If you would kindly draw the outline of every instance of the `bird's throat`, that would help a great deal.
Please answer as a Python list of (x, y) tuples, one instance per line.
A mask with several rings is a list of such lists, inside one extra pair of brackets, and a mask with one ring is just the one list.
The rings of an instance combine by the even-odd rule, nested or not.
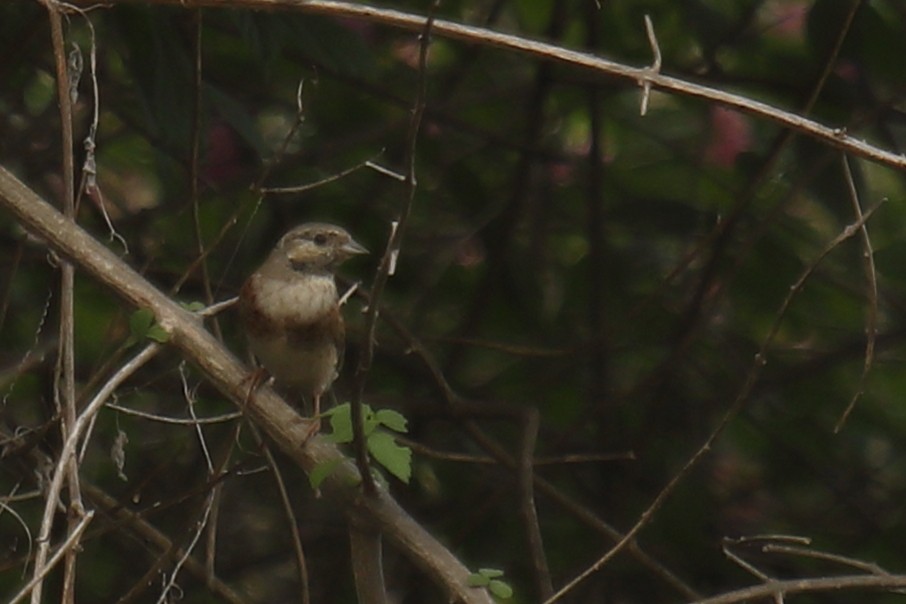
[(271, 278), (259, 275), (256, 306), (270, 321), (286, 325), (310, 323), (333, 311), (339, 299), (333, 276), (329, 274), (300, 274), (296, 273), (291, 280)]

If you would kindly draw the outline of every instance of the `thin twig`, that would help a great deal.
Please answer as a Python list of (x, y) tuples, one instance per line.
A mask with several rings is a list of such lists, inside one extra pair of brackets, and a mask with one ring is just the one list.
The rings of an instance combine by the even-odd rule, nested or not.
[[(201, 432), (200, 426), (196, 426), (201, 444), (208, 464), (208, 483), (212, 486), (204, 501), (201, 517), (196, 523), (196, 529), (194, 535), (177, 561), (162, 589), (158, 604), (171, 601), (174, 596), (172, 589), (178, 589), (176, 581), (182, 567), (188, 563), (192, 556), (192, 552), (206, 532), (209, 538), (207, 542), (212, 548), (206, 557), (205, 572), (206, 579), (210, 580), (215, 576), (214, 569), (214, 547), (216, 543), (216, 527), (213, 523), (218, 507), (218, 501), (222, 485), (222, 481), (228, 474), (226, 468), (238, 436), (241, 424), (237, 423), (234, 427), (232, 436), (226, 439), (221, 452), (217, 456), (218, 461), (215, 466), (213, 458), (208, 452), (208, 448)], [(190, 404), (195, 398), (194, 393), (188, 391), (185, 395)]]
[(205, 458), (209, 475), (212, 475), (214, 471), (214, 464), (202, 429), (202, 425), (199, 421), (195, 413), (195, 405), (197, 398), (195, 395), (194, 389), (189, 387), (185, 364), (182, 361), (179, 365), (179, 373), (182, 386), (183, 395), (187, 405), (188, 410), (193, 422), (201, 449)]
[(717, 596), (693, 601), (688, 604), (733, 604), (756, 601), (760, 598), (771, 597), (778, 593), (783, 593), (788, 595), (803, 593), (820, 593), (824, 592), (836, 594), (844, 590), (888, 590), (906, 587), (906, 575), (854, 575), (845, 576), (782, 580), (773, 581), (721, 594)]
[(640, 79), (638, 83), (642, 86), (643, 92), (640, 107), (640, 114), (642, 117), (646, 116), (649, 104), (651, 88), (651, 81), (650, 76), (660, 74), (662, 62), (662, 56), (650, 16), (646, 13), (644, 20), (647, 36), (653, 55), (653, 63), (648, 69), (648, 76)]
[[(384, 320), (404, 342), (410, 352), (414, 353), (423, 363), (434, 381), (436, 386), (443, 394), (445, 404), (453, 411), (465, 401), (450, 385), (437, 361), (423, 343), (408, 330), (405, 325), (388, 312), (383, 313)], [(535, 473), (534, 476), (535, 488), (555, 502), (585, 525), (589, 527), (615, 542), (620, 541), (624, 535), (607, 523), (586, 507), (573, 500), (554, 485)], [(626, 547), (642, 565), (686, 597), (694, 599), (700, 597), (696, 591), (684, 582), (673, 572), (643, 550), (633, 538)], [(491, 438), (486, 435), (472, 421), (467, 421), (464, 426), (472, 439), (502, 465), (514, 471), (518, 471), (518, 462), (511, 454)]]
[[(26, 562), (23, 566), (22, 574), (24, 579), (27, 573), (27, 561), (30, 560), (34, 545), (31, 531), (28, 525), (18, 512), (8, 504), (17, 501), (16, 493), (21, 483), (17, 483), (13, 488), (9, 495), (0, 498), (0, 514), (5, 511), (11, 514), (22, 527), (27, 539), (27, 550), (25, 558)], [(23, 500), (40, 497), (40, 492), (37, 491), (25, 494), (25, 497), (19, 494), (18, 500)]]
[(241, 412), (237, 412), (204, 418), (194, 418), (190, 419), (176, 418), (143, 412), (113, 403), (106, 403), (106, 407), (113, 409), (122, 413), (161, 423), (192, 426), (202, 424), (210, 424), (223, 423), (241, 418), (242, 416)]
[(54, 288), (48, 284), (48, 289), (37, 325), (35, 329), (33, 340), (31, 345), (26, 351), (13, 369), (0, 373), (0, 385), (9, 384), (0, 401), (0, 408), (5, 408), (14, 390), (18, 379), (34, 366), (42, 363), (48, 353), (58, 348), (58, 343), (55, 337), (39, 346), (41, 335), (46, 325), (54, 295)]
[[(39, 574), (38, 566), (43, 571), (50, 545), (50, 536), (56, 504), (61, 490), (66, 467), (74, 456), (79, 440), (94, 416), (120, 384), (157, 353), (160, 348), (160, 344), (152, 343), (125, 364), (102, 388), (77, 418), (68, 433), (51, 481), (47, 489), (46, 500), (38, 540), (38, 548), (35, 559), (35, 577)], [(33, 603), (36, 594), (41, 592), (40, 581), (32, 592)], [(39, 599), (35, 604), (41, 604)]]
[(405, 230), (413, 206), (417, 186), (416, 175), (416, 146), (426, 103), (427, 75), (427, 59), (435, 12), (440, 0), (433, 4), (430, 16), (424, 21), (420, 37), (418, 86), (408, 132), (406, 150), (406, 182), (407, 194), (400, 214), (394, 225), (371, 288), (371, 294), (365, 321), (365, 333), (361, 356), (355, 374), (355, 395), (352, 401), (351, 412), (357, 465), (362, 476), (364, 491), (372, 495), (377, 491), (370, 471), (367, 451), (365, 447), (362, 405), (366, 380), (373, 361), (378, 310), (385, 285), (394, 270)]
[[(867, 301), (868, 306), (865, 325), (866, 343), (863, 366), (858, 386), (849, 403), (834, 427), (834, 433), (840, 433), (849, 416), (864, 393), (868, 378), (873, 364), (878, 322), (878, 286), (872, 246), (866, 225), (863, 223), (860, 229), (863, 261), (866, 279)], [(861, 205), (849, 163), (845, 154), (841, 157), (844, 175), (846, 180), (855, 217), (860, 220), (862, 214)]]
[(553, 585), (544, 547), (542, 534), (535, 501), (534, 484), (534, 466), (533, 459), (539, 428), (540, 416), (536, 408), (526, 409), (522, 423), (522, 439), (518, 461), (519, 511), (524, 527), (528, 551), (539, 600), (549, 598), (553, 593)]
[(275, 458), (257, 428), (253, 425), (252, 432), (265, 457), (276, 486), (287, 522), (287, 529), (291, 537), (299, 575), (301, 598), (302, 604), (311, 604), (310, 581), (304, 548), (299, 531), (299, 527), (290, 497), (283, 477)]
[(365, 167), (371, 167), (374, 165), (372, 160), (366, 160), (351, 167), (313, 182), (295, 186), (285, 187), (263, 187), (258, 190), (265, 194), (296, 194), (308, 191), (339, 180)]
[[(54, 377), (54, 400), (62, 420), (60, 425), (63, 440), (68, 440), (76, 423), (75, 360), (75, 346), (74, 291), (75, 267), (66, 259), (60, 259), (60, 303), (59, 348)], [(62, 172), (63, 186), (63, 215), (75, 222), (75, 189), (72, 108), (72, 90), (65, 52), (65, 43), (60, 9), (54, 0), (43, 0), (48, 13), (55, 68), (57, 93), (61, 125)], [(66, 472), (70, 508), (73, 513), (67, 516), (68, 534), (72, 535), (84, 511), (80, 494), (77, 462), (75, 456), (61, 457), (57, 469), (59, 473)], [(65, 553), (64, 573), (61, 601), (65, 604), (74, 602), (76, 560), (77, 548), (66, 548)], [(43, 576), (48, 544), (39, 538), (39, 548), (35, 559), (34, 576), (36, 580), (31, 595), (32, 604), (40, 604), (42, 597), (42, 581), (38, 578)], [(48, 497), (44, 511), (53, 510), (56, 504), (56, 495)], [(45, 534), (43, 523), (40, 535), (49, 540), (49, 525)]]
[[(297, 108), (295, 119), (292, 125), (287, 131), (272, 158), (267, 161), (250, 189), (257, 194), (250, 217), (239, 234), (237, 242), (226, 262), (222, 274), (227, 275), (233, 264), (252, 223), (252, 219), (257, 212), (265, 196), (261, 191), (262, 186), (285, 155), (292, 140), (305, 121), (305, 113), (303, 101), (304, 79), (300, 79), (297, 88), (296, 98)], [(224, 223), (218, 235), (213, 239), (203, 255), (199, 256), (186, 270), (176, 285), (174, 291), (179, 289), (193, 272), (195, 267), (223, 241), (229, 231), (237, 222), (243, 211), (244, 204), (238, 204), (236, 208)]]
[(227, 309), (235, 305), (238, 301), (238, 297), (233, 297), (223, 301), (214, 303), (200, 310), (195, 314), (204, 317), (214, 316)]
[(89, 510), (80, 518), (70, 532), (66, 540), (62, 543), (58, 549), (42, 567), (41, 572), (36, 574), (22, 589), (19, 593), (10, 600), (7, 604), (17, 604), (31, 591), (33, 598), (35, 593), (48, 573), (55, 567), (62, 557), (69, 555), (74, 548), (78, 547), (78, 542), (82, 534), (94, 516), (94, 511)]
[(211, 494), (207, 497), (201, 519), (197, 523), (197, 528), (193, 536), (183, 554), (177, 561), (166, 582), (157, 601), (157, 604), (163, 604), (170, 601), (171, 591), (174, 587), (180, 570), (189, 558), (191, 554), (204, 532), (211, 512), (213, 502), (213, 498), (215, 491), (212, 490)]
[(731, 549), (729, 540), (725, 540), (721, 548), (724, 555), (743, 569), (764, 582), (771, 581), (773, 577), (771, 577), (756, 567), (751, 563), (745, 560)]
[(864, 561), (849, 557), (831, 553), (811, 550), (803, 547), (797, 547), (788, 545), (774, 544), (769, 544), (762, 546), (762, 552), (767, 553), (777, 553), (808, 558), (830, 562), (853, 568), (876, 575), (885, 576), (891, 576), (891, 573), (874, 563)]
[(766, 355), (792, 302), (801, 291), (809, 278), (828, 254), (843, 242), (856, 234), (881, 204), (877, 204), (861, 215), (858, 220), (849, 225), (830, 242), (811, 264), (807, 266), (787, 294), (774, 318), (773, 322), (763, 340), (740, 390), (720, 421), (703, 443), (663, 488), (649, 505), (640, 515), (638, 520), (623, 538), (594, 563), (569, 582), (543, 604), (553, 604), (602, 568), (622, 550), (644, 527), (648, 525), (656, 513), (690, 472), (705, 456), (720, 436), (746, 405), (767, 361)]
[[(183, 550), (176, 546), (167, 536), (152, 525), (137, 512), (90, 483), (85, 483), (84, 488), (86, 495), (93, 504), (101, 509), (109, 516), (117, 530), (125, 525), (134, 536), (155, 549), (175, 560), (183, 555)], [(218, 599), (231, 604), (242, 604), (246, 601), (218, 577), (206, 575), (206, 571), (197, 559), (191, 557), (186, 560), (185, 568), (197, 578), (205, 583), (207, 587)], [(121, 598), (119, 602), (127, 601), (126, 598)]]
[[(394, 439), (401, 444), (407, 446), (420, 455), (430, 458), (444, 461), (485, 465), (500, 465), (500, 460), (488, 455), (476, 455), (437, 450), (400, 435), (395, 435)], [(532, 461), (535, 468), (546, 466), (634, 460), (637, 456), (631, 451), (611, 454), (567, 454), (544, 457), (534, 456)]]

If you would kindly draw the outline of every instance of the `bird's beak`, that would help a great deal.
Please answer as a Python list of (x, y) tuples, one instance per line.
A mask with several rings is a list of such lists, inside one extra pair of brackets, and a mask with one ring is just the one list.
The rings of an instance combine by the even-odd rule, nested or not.
[(349, 256), (363, 254), (368, 254), (369, 252), (366, 248), (351, 238), (347, 243), (340, 247), (340, 249), (344, 254)]

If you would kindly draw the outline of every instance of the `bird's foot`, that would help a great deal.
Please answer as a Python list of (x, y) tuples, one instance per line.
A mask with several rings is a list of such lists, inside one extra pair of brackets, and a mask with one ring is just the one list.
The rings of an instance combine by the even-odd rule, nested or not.
[(317, 393), (313, 398), (313, 415), (309, 420), (311, 423), (308, 429), (305, 437), (303, 441), (303, 446), (313, 437), (320, 432), (321, 427), (320, 398), (321, 394)]
[(258, 367), (247, 375), (247, 376), (243, 378), (243, 384), (248, 383), (248, 389), (242, 406), (247, 406), (250, 402), (257, 390), (271, 378), (270, 374), (266, 369)]
[(307, 419), (310, 424), (307, 429), (306, 433), (302, 442), (303, 447), (311, 438), (320, 433), (321, 427), (321, 420), (319, 416), (311, 417)]

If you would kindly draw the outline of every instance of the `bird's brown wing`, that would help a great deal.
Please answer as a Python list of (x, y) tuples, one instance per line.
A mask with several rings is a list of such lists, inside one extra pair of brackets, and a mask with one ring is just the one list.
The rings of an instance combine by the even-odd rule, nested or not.
[(257, 277), (253, 274), (243, 285), (240, 291), (238, 302), (238, 307), (240, 319), (247, 334), (253, 337), (258, 336), (272, 335), (279, 327), (260, 309), (260, 303), (256, 294), (256, 288), (253, 282)]

